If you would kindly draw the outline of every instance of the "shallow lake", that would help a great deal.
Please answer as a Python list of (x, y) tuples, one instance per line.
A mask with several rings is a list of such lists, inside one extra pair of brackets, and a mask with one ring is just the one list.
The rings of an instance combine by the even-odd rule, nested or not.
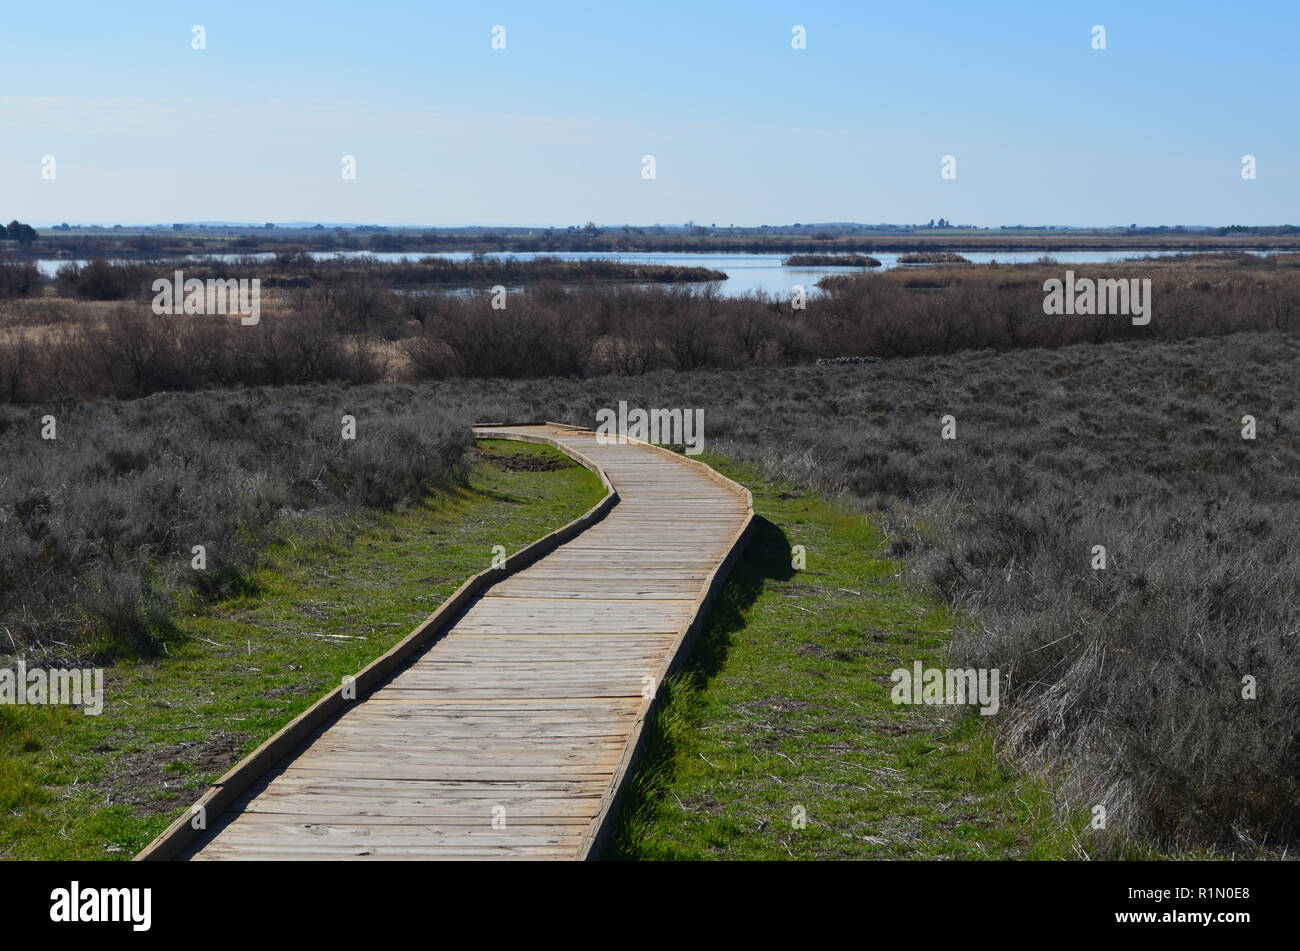
[[(787, 254), (667, 252), (539, 252), (489, 253), (489, 258), (512, 256), (523, 261), (538, 257), (554, 257), (566, 260), (603, 259), (635, 264), (658, 264), (709, 268), (723, 272), (729, 277), (719, 285), (723, 295), (732, 297), (761, 292), (788, 298), (796, 284), (805, 287), (810, 296), (817, 293), (816, 283), (827, 275), (853, 273), (862, 269), (847, 267), (785, 267), (782, 263)], [(1093, 264), (1144, 256), (1171, 256), (1181, 251), (1062, 251), (1051, 255), (1060, 265)], [(342, 252), (312, 252), (316, 259), (370, 255), (381, 261), (415, 260), (425, 257), (439, 257), (464, 261), (472, 256), (470, 252), (439, 252), (435, 253), (346, 251)], [(1043, 256), (1039, 251), (1015, 252), (961, 252), (971, 263), (1031, 263)], [(877, 252), (870, 255), (883, 262), (880, 271), (898, 266), (899, 253)], [(43, 273), (52, 277), (64, 260), (42, 259), (36, 262)], [(218, 260), (245, 257), (270, 259), (271, 253), (252, 255), (214, 255)]]

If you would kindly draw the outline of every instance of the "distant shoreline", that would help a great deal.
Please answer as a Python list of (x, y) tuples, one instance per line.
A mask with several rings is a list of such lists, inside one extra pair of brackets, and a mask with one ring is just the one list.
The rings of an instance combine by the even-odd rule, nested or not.
[(1174, 234), (1164, 236), (1097, 234), (1044, 234), (1009, 236), (1000, 234), (884, 236), (847, 235), (822, 237), (789, 233), (762, 235), (603, 234), (591, 236), (561, 232), (529, 236), (458, 233), (365, 233), (299, 232), (281, 235), (158, 233), (110, 235), (106, 234), (44, 233), (36, 244), (20, 249), (11, 242), (0, 242), (0, 252), (23, 259), (111, 257), (121, 259), (147, 259), (209, 254), (289, 253), (295, 251), (430, 254), (451, 252), (522, 253), (580, 252), (687, 253), (854, 254), (928, 252), (1035, 252), (1050, 254), (1072, 251), (1222, 251), (1227, 252), (1300, 251), (1300, 234), (1246, 236)]

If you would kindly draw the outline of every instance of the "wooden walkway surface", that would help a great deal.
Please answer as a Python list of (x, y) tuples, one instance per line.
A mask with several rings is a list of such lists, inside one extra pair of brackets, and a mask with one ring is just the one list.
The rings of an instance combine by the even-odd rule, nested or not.
[(477, 429), (476, 435), (544, 441), (574, 451), (603, 469), (619, 498), (605, 517), (534, 563), (483, 590), (426, 649), (388, 681), (297, 746), (177, 856), (195, 859), (570, 859), (594, 857), (609, 826), (623, 778), (632, 762), (658, 686), (686, 653), (708, 603), (739, 551), (753, 511), (748, 493), (699, 464), (642, 444), (599, 444), (593, 433), (548, 425)]

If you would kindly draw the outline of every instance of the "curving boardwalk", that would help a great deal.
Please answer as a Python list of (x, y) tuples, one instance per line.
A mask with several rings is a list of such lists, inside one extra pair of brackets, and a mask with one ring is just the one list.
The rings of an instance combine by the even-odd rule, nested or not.
[(549, 442), (601, 468), (618, 497), (604, 518), (524, 568), (484, 588), (389, 679), (302, 741), (177, 854), (195, 859), (569, 859), (593, 857), (600, 845), (659, 685), (687, 652), (688, 642), (741, 546), (753, 514), (749, 493), (695, 462), (640, 444), (599, 445), (591, 432), (548, 425), (476, 428), (476, 435)]

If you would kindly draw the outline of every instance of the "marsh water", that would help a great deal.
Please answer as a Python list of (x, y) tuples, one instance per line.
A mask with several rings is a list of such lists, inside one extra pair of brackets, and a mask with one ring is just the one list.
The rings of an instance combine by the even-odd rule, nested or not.
[[(718, 285), (723, 296), (735, 297), (760, 292), (787, 298), (797, 284), (805, 287), (810, 294), (816, 293), (816, 284), (823, 277), (834, 274), (849, 274), (863, 270), (858, 268), (825, 266), (789, 267), (783, 265), (785, 253), (647, 252), (559, 252), (488, 253), (489, 258), (513, 257), (522, 261), (544, 256), (567, 260), (601, 259), (633, 264), (703, 267), (726, 273), (727, 279)], [(1174, 256), (1184, 251), (1064, 251), (1052, 254), (1052, 259), (1062, 265), (1103, 263), (1139, 257)], [(371, 256), (381, 261), (417, 260), (428, 256), (467, 261), (472, 256), (470, 252), (440, 252), (434, 253), (345, 251), (341, 252), (312, 252), (313, 258)], [(1038, 251), (1015, 252), (961, 252), (971, 263), (1033, 263), (1044, 256)], [(900, 253), (876, 252), (870, 255), (881, 262), (881, 270), (897, 267)], [(51, 277), (66, 260), (42, 259), (36, 262), (43, 273)], [(246, 258), (271, 259), (272, 253), (248, 255), (212, 255), (218, 260)], [(457, 291), (453, 286), (439, 290)], [(83, 259), (72, 263), (86, 264)]]

